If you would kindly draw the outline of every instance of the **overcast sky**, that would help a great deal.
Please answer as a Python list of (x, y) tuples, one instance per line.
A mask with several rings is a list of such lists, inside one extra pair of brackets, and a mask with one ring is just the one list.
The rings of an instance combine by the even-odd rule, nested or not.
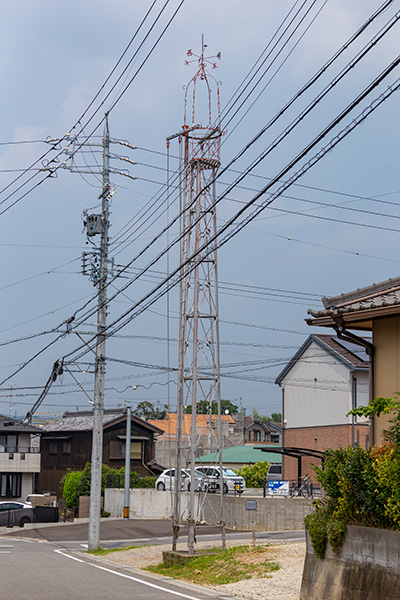
[[(81, 174), (60, 168), (56, 177), (46, 177), (46, 160), (70, 161), (62, 151), (68, 144), (67, 134), (82, 131), (99, 144), (104, 113), (108, 109), (111, 138), (128, 141), (136, 150), (113, 144), (112, 169), (127, 169), (137, 180), (113, 174), (111, 180), (116, 192), (112, 200), (110, 254), (118, 265), (126, 265), (165, 225), (166, 137), (180, 130), (183, 123), (184, 87), (195, 73), (196, 63), (184, 66), (188, 48), (199, 54), (203, 33), (210, 57), (221, 51), (221, 59), (212, 73), (220, 82), (224, 135), (220, 157), (223, 168), (343, 45), (379, 7), (371, 0), (240, 1), (226, 0), (194, 2), (156, 1), (145, 23), (105, 86), (107, 80), (152, 3), (144, 0), (106, 2), (102, 0), (57, 4), (47, 1), (3, 0), (0, 63), (2, 110), (0, 137), (0, 203), (2, 261), (0, 347), (0, 413), (24, 415), (35, 401), (50, 374), (53, 362), (78, 347), (82, 341), (74, 333), (59, 339), (12, 378), (7, 378), (57, 337), (57, 333), (44, 334), (72, 316), (96, 291), (89, 279), (80, 273), (82, 252), (87, 250), (81, 216), (83, 209), (99, 210), (101, 148), (87, 146), (76, 158), (77, 165), (93, 173)], [(345, 292), (398, 275), (400, 215), (398, 92), (394, 92), (380, 107), (219, 251), (222, 397), (264, 414), (280, 410), (280, 390), (273, 382), (280, 370), (313, 330), (304, 323), (308, 309), (321, 307), (320, 298)], [(218, 205), (218, 224), (222, 225), (273, 178), (397, 58), (399, 25), (396, 21), (391, 29), (257, 168)], [(137, 363), (137, 367), (112, 361), (107, 364), (106, 407), (145, 400), (167, 402), (166, 374), (159, 368), (167, 365), (166, 302), (164, 297), (107, 341), (107, 357)], [(227, 185), (279, 136), (299, 114), (393, 18), (400, 5), (396, 0), (326, 72), (219, 180), (217, 193), (222, 195)], [(65, 409), (88, 408), (88, 399), (67, 371), (41, 406), (39, 413), (62, 413)], [(140, 279), (112, 302), (107, 319), (114, 320), (152, 288), (166, 268), (165, 257), (153, 267), (158, 272)], [(324, 140), (288, 173), (292, 175), (400, 77), (398, 66)], [(171, 367), (177, 367), (178, 295), (170, 293)], [(90, 372), (91, 352), (70, 370), (91, 397), (94, 379)], [(132, 265), (128, 276), (147, 265), (167, 245), (165, 235)], [(229, 114), (227, 110), (256, 63), (259, 71)], [(83, 334), (94, 330), (95, 316), (77, 329)], [(105, 97), (136, 52), (136, 58), (109, 96)], [(171, 172), (176, 168), (177, 142), (171, 143)], [(147, 207), (157, 208), (153, 220), (146, 221), (142, 211)], [(164, 4), (165, 9), (138, 53), (139, 47)], [(176, 193), (171, 188), (171, 217), (178, 211)], [(54, 149), (44, 141), (48, 136), (64, 140)], [(176, 384), (170, 384), (171, 408), (176, 406)], [(112, 294), (130, 279), (120, 279), (110, 290)], [(175, 250), (170, 255), (171, 269), (179, 263)], [(136, 165), (121, 162), (119, 156), (128, 156)], [(178, 232), (178, 226), (171, 227), (171, 240)]]

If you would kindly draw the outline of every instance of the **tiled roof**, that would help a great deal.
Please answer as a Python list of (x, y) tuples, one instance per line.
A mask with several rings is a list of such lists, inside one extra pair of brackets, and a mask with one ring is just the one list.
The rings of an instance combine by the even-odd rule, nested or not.
[(345, 342), (334, 336), (322, 334), (313, 334), (313, 337), (318, 339), (332, 350), (343, 358), (354, 367), (362, 369), (368, 367), (369, 360), (365, 350), (365, 348), (349, 342)]
[(30, 433), (34, 434), (41, 433), (41, 429), (37, 427), (23, 423), (20, 419), (4, 416), (6, 415), (0, 415), (0, 432), (4, 434), (11, 433)]
[(343, 315), (350, 313), (372, 311), (384, 308), (397, 307), (400, 309), (400, 277), (392, 279), (347, 293), (328, 298), (321, 298), (325, 308), (319, 311), (309, 309), (308, 314), (315, 318), (327, 317)]
[(344, 342), (337, 337), (323, 334), (311, 334), (282, 370), (276, 378), (275, 383), (280, 384), (286, 375), (301, 357), (312, 342), (316, 343), (319, 347), (335, 358), (350, 370), (356, 369), (361, 370), (369, 370), (369, 361), (364, 348), (350, 342)]
[[(161, 420), (149, 420), (149, 423), (161, 429), (166, 433), (172, 436), (176, 436), (177, 426), (177, 413), (167, 413), (165, 419)], [(183, 435), (189, 435), (191, 432), (191, 424), (192, 414), (183, 414), (182, 431)], [(196, 429), (208, 428), (209, 424), (209, 415), (199, 414), (196, 417)], [(231, 415), (221, 415), (221, 422), (235, 424), (235, 422)], [(211, 419), (213, 423), (217, 423), (218, 415), (211, 415)]]
[[(68, 410), (62, 417), (45, 425), (42, 430), (47, 433), (52, 432), (75, 431), (93, 431), (94, 421), (93, 411), (68, 412)], [(103, 426), (107, 426), (120, 419), (126, 418), (126, 409), (105, 409), (103, 417)], [(145, 421), (134, 416), (132, 416), (132, 420), (139, 422), (145, 427), (154, 430), (154, 426)]]
[(281, 429), (281, 424), (279, 423), (275, 423), (271, 421), (265, 422), (252, 416), (245, 416), (244, 419), (244, 427), (247, 429), (252, 426), (252, 425), (257, 424), (261, 425), (264, 429), (270, 432), (271, 431), (275, 432), (277, 429)]
[[(250, 464), (267, 461), (271, 463), (281, 463), (281, 454), (276, 454), (271, 452), (265, 451), (250, 445), (241, 445), (228, 448), (222, 450), (222, 459), (223, 463), (237, 463)], [(196, 463), (209, 464), (215, 464), (218, 460), (218, 453), (211, 453), (196, 459)], [(275, 445), (270, 448), (280, 448), (280, 446), (275, 446)]]

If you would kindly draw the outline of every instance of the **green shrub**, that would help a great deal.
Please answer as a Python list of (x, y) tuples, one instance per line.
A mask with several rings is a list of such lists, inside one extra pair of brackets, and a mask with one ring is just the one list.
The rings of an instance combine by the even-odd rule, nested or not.
[(327, 534), (327, 538), (333, 551), (338, 552), (342, 546), (346, 533), (346, 526), (345, 522), (341, 520), (334, 517), (332, 517), (327, 520), (326, 526)]
[(315, 512), (307, 515), (304, 522), (309, 533), (314, 552), (316, 556), (322, 559), (325, 557), (326, 549), (328, 538), (327, 528), (328, 514), (322, 507), (317, 504)]
[[(91, 472), (91, 463), (87, 463), (82, 471), (70, 471), (61, 479), (60, 486), (62, 495), (65, 499), (68, 508), (72, 508), (79, 505), (79, 496), (90, 496)], [(104, 464), (102, 466), (102, 474), (101, 493), (104, 497), (104, 491), (106, 487), (111, 487), (124, 488), (125, 468), (116, 469)], [(130, 477), (130, 488), (154, 488), (156, 477), (147, 476), (141, 478), (137, 472), (131, 472)]]
[(342, 545), (346, 532), (346, 523), (374, 527), (400, 530), (400, 401), (396, 398), (377, 398), (367, 407), (359, 407), (348, 414), (364, 416), (391, 414), (390, 425), (384, 432), (384, 442), (383, 446), (365, 450), (359, 447), (329, 449), (325, 451), (323, 464), (319, 467), (314, 467), (317, 479), (321, 484), (327, 496), (327, 501), (317, 503), (316, 511), (305, 519), (305, 524), (309, 532), (315, 554), (323, 559), (328, 539), (333, 550), (338, 551)]
[(131, 486), (137, 488), (142, 488), (151, 489), (155, 487), (155, 483), (157, 478), (152, 476), (148, 476), (144, 477), (141, 477), (135, 486)]
[(236, 472), (245, 479), (246, 487), (254, 488), (258, 488), (263, 487), (266, 479), (266, 476), (270, 463), (266, 461), (258, 461), (251, 465), (243, 465), (243, 467)]
[(66, 500), (66, 504), (67, 508), (72, 508), (78, 506), (81, 486), (82, 472), (80, 471), (71, 471), (62, 478), (61, 485), (63, 498)]

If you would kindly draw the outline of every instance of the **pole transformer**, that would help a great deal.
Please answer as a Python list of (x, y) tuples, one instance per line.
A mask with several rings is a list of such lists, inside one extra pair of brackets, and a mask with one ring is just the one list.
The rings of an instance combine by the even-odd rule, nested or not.
[(102, 144), (103, 148), (103, 188), (100, 196), (102, 201), (100, 258), (97, 327), (94, 392), (94, 420), (92, 442), (91, 481), (88, 547), (90, 551), (98, 549), (100, 545), (101, 482), (102, 475), (103, 425), (104, 401), (105, 366), (105, 337), (107, 306), (108, 243), (109, 221), (109, 206), (110, 192), (109, 175), (110, 171), (109, 162), (109, 154), (110, 143), (108, 123), (108, 117), (106, 113)]
[[(187, 64), (197, 62), (197, 71), (185, 89), (184, 125), (181, 131), (173, 137), (179, 137), (183, 145), (183, 161), (180, 167), (182, 174), (182, 239), (180, 255), (181, 272), (180, 305), (178, 397), (177, 415), (179, 421), (188, 406), (192, 408), (190, 451), (191, 484), (190, 488), (188, 554), (194, 554), (196, 516), (194, 510), (195, 478), (194, 474), (197, 446), (196, 420), (198, 403), (206, 404), (211, 414), (213, 405), (218, 407), (218, 435), (219, 463), (222, 468), (219, 337), (217, 257), (216, 241), (210, 248), (209, 243), (217, 231), (216, 211), (214, 204), (216, 196), (215, 179), (220, 163), (221, 128), (219, 83), (208, 71), (208, 66), (216, 68), (215, 62), (205, 56), (205, 46), (203, 38), (201, 55), (197, 56), (189, 49)], [(175, 482), (179, 482), (182, 441), (177, 439), (176, 477)], [(223, 482), (221, 477), (220, 485), (221, 497), (221, 519), (223, 546), (225, 546), (225, 533), (222, 502)], [(208, 102), (208, 112), (203, 103), (196, 102), (196, 94), (206, 95)], [(180, 488), (175, 490), (175, 509), (178, 504)], [(174, 513), (175, 521), (177, 509)]]

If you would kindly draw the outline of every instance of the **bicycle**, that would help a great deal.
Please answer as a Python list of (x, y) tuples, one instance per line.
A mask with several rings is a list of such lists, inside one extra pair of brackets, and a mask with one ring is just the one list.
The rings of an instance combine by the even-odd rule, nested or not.
[(297, 497), (301, 496), (305, 498), (313, 498), (314, 496), (313, 484), (309, 482), (309, 478), (306, 474), (304, 477), (296, 480), (291, 480), (289, 487), (289, 497)]

